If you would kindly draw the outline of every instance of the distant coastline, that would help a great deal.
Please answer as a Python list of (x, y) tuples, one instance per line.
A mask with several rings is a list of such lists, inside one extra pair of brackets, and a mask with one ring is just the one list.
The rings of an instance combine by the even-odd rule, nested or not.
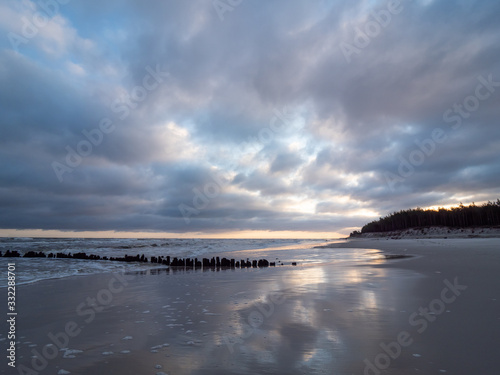
[(366, 233), (354, 232), (350, 234), (349, 239), (374, 239), (378, 238), (393, 239), (414, 239), (437, 238), (445, 239), (448, 238), (500, 238), (500, 227), (496, 226), (497, 227), (476, 227), (462, 228), (440, 227), (420, 227), (384, 232), (368, 232)]
[(478, 206), (473, 203), (468, 206), (461, 205), (447, 209), (443, 208), (424, 210), (420, 208), (404, 210), (396, 212), (364, 225), (360, 231), (355, 231), (350, 234), (350, 238), (363, 237), (363, 238), (382, 237), (428, 238), (433, 236), (437, 238), (442, 238), (448, 235), (455, 237), (498, 237), (500, 232), (500, 198), (495, 202), (488, 202)]

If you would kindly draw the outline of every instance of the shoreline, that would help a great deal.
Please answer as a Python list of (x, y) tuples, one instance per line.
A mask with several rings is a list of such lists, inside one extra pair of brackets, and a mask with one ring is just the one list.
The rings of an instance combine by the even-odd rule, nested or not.
[(385, 239), (443, 239), (459, 238), (463, 239), (470, 238), (500, 238), (500, 227), (472, 227), (462, 228), (440, 227), (419, 227), (402, 230), (383, 232), (373, 232), (361, 233), (346, 238), (346, 240), (367, 239), (374, 239), (378, 238)]
[[(301, 240), (288, 240), (287, 242), (299, 241), (298, 243), (282, 245), (269, 244), (255, 248), (250, 247), (249, 250), (239, 249), (228, 251), (227, 247), (216, 253), (199, 252), (200, 248), (190, 252), (187, 248), (166, 250), (158, 246), (156, 242), (149, 243), (150, 247), (146, 250), (135, 249), (139, 251), (144, 251), (142, 255), (129, 256), (125, 254), (131, 250), (128, 246), (121, 253), (111, 252), (107, 249), (99, 255), (99, 251), (90, 249), (87, 253), (80, 247), (72, 250), (68, 249), (63, 252), (46, 249), (34, 251), (26, 249), (12, 252), (10, 250), (0, 254), (0, 267), (6, 266), (8, 262), (17, 262), (21, 268), (31, 273), (22, 272), (17, 280), (18, 286), (46, 279), (64, 278), (73, 276), (90, 275), (98, 273), (136, 271), (172, 266), (176, 269), (182, 268), (189, 269), (205, 269), (228, 268), (243, 269), (249, 267), (266, 267), (281, 266), (283, 262), (269, 258), (269, 262), (265, 259), (276, 250), (293, 250), (308, 249), (317, 244), (326, 244), (325, 241), (309, 243), (305, 243)], [(291, 264), (295, 260), (283, 258), (287, 265)], [(6, 286), (7, 282), (4, 280), (0, 282), (0, 288)], [(165, 255), (170, 251), (175, 255)], [(32, 275), (37, 275), (35, 279)]]

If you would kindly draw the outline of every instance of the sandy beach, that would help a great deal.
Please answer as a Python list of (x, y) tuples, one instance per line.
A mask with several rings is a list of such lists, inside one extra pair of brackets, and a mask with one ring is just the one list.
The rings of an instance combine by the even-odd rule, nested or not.
[[(500, 363), (497, 354), (500, 341), (500, 293), (497, 286), (500, 257), (497, 238), (434, 239), (356, 239), (309, 250), (304, 258), (326, 258), (327, 262), (298, 262), (297, 267), (287, 266), (273, 268), (217, 271), (174, 271), (163, 268), (142, 273), (104, 274), (41, 281), (17, 288), (17, 369), (3, 365), (1, 373), (14, 374), (340, 374), (492, 374)], [(339, 248), (348, 248), (353, 257), (340, 260), (330, 257)], [(409, 255), (413, 257), (385, 260), (384, 254)], [(0, 338), (6, 344), (6, 325)]]
[[(500, 362), (496, 353), (500, 340), (500, 296), (497, 277), (500, 265), (499, 238), (429, 238), (395, 240), (387, 239), (349, 240), (343, 247), (380, 249), (389, 254), (413, 254), (414, 258), (393, 261), (380, 267), (402, 269), (415, 272), (422, 276), (408, 293), (412, 307), (407, 311), (418, 312), (420, 307), (427, 308), (430, 312), (426, 328), (420, 333), (412, 334), (415, 342), (403, 351), (409, 353), (417, 353), (422, 356), (405, 361), (395, 360), (385, 374), (415, 373), (428, 374), (449, 373), (454, 374), (486, 374), (495, 373)], [(447, 287), (445, 279), (454, 284), (455, 280), (466, 289), (459, 291), (460, 295), (452, 302), (448, 304), (440, 293)], [(422, 324), (412, 327), (410, 323), (410, 314), (405, 312), (406, 320), (401, 329), (408, 329), (412, 333), (422, 328)], [(435, 299), (444, 301), (445, 311), (438, 315), (441, 304), (437, 302), (433, 305)], [(438, 310), (435, 314), (431, 313), (433, 307)]]

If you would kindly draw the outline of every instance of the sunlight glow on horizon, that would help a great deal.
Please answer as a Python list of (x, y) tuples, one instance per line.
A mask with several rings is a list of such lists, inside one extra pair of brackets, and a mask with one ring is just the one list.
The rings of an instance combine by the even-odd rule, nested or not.
[(296, 231), (240, 231), (213, 233), (194, 232), (178, 233), (158, 232), (160, 233), (146, 232), (127, 232), (105, 231), (70, 231), (30, 229), (21, 230), (13, 229), (0, 229), (0, 237), (8, 237), (57, 238), (123, 238), (158, 239), (178, 238), (179, 239), (190, 239), (195, 238), (204, 239), (338, 239), (347, 237), (349, 235), (336, 232), (318, 232)]

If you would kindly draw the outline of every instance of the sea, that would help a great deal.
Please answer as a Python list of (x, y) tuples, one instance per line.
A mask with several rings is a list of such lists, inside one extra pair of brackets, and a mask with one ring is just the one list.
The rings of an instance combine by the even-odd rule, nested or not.
[(16, 285), (28, 284), (47, 279), (71, 277), (78, 275), (90, 275), (100, 273), (141, 271), (165, 267), (159, 264), (94, 260), (42, 258), (23, 258), (22, 255), (29, 251), (49, 253), (82, 253), (111, 257), (122, 257), (126, 255), (144, 255), (149, 258), (153, 256), (167, 256), (183, 258), (211, 258), (216, 256), (248, 260), (267, 259), (280, 265), (290, 265), (295, 262), (301, 265), (313, 263), (353, 261), (363, 261), (369, 259), (377, 259), (381, 254), (377, 251), (355, 251), (351, 249), (318, 249), (318, 246), (324, 246), (332, 243), (346, 241), (341, 239), (326, 240), (316, 239), (101, 239), (79, 238), (0, 238), (0, 250), (3, 256), (7, 250), (18, 251), (22, 257), (0, 257), (0, 268), (4, 270), (0, 274), (5, 276), (0, 280), (0, 287), (7, 286), (7, 268), (9, 263), (15, 263)]

